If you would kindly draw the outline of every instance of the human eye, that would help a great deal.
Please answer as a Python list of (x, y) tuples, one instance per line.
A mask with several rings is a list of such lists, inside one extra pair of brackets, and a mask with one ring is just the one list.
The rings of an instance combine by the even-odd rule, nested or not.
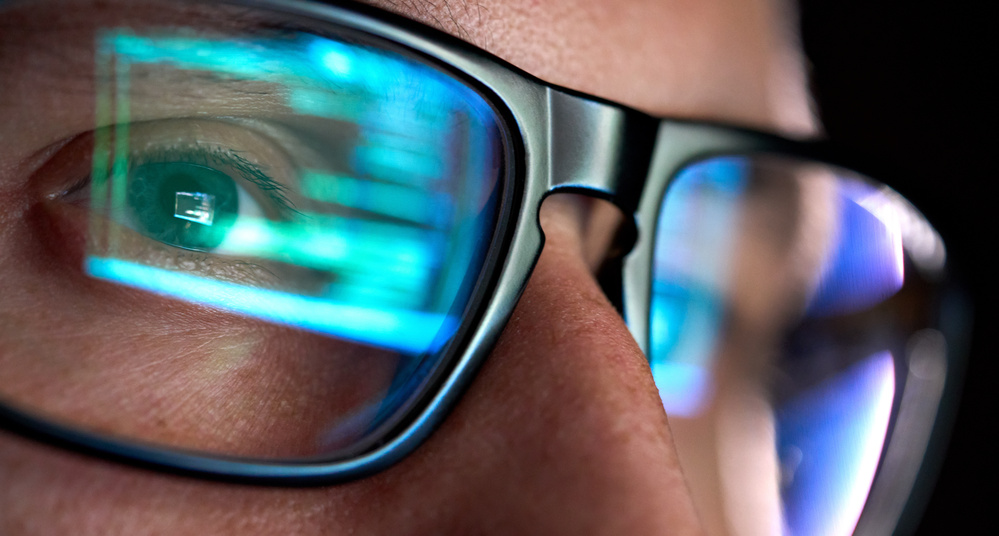
[[(227, 12), (200, 26), (103, 21), (111, 15), (90, 13), (66, 57), (78, 57), (64, 99), (53, 104), (37, 98), (39, 81), (55, 78), (59, 64), (40, 74), (26, 68), (15, 85), (0, 85), (12, 121), (0, 127), (3, 138), (27, 140), (1, 149), (3, 182), (0, 200), (15, 215), (2, 220), (0, 278), (7, 290), (2, 304), (4, 337), (0, 337), (0, 403), (49, 422), (108, 437), (222, 455), (275, 459), (334, 457), (366, 448), (408, 412), (443, 361), (476, 288), (496, 219), (502, 142), (492, 108), (469, 88), (407, 54), (359, 36), (321, 36), (291, 28), (282, 21), (252, 21), (252, 29), (233, 29)], [(53, 43), (30, 32), (5, 34), (22, 50), (43, 51)], [(63, 54), (36, 53), (49, 61)]]
[[(191, 119), (176, 119), (127, 125), (130, 145), (120, 170), (95, 186), (93, 177), (87, 176), (88, 190), (98, 196), (90, 201), (90, 256), (108, 257), (233, 282), (275, 288), (303, 277), (303, 270), (293, 270), (290, 262), (281, 263), (280, 255), (262, 256), (247, 241), (293, 227), (302, 228), (308, 218), (295, 208), (299, 190), (293, 158), (281, 147), (281, 143), (242, 121)], [(108, 147), (95, 146), (96, 153), (108, 152)], [(84, 192), (74, 194), (78, 199)]]
[[(130, 169), (126, 198), (130, 218), (137, 231), (150, 238), (178, 248), (208, 252), (224, 250), (228, 235), (235, 229), (246, 227), (248, 219), (259, 219), (264, 215), (260, 203), (247, 191), (247, 187), (260, 187), (240, 184), (240, 175), (218, 169), (224, 167), (245, 166), (246, 162), (229, 149), (200, 150), (196, 149), (160, 153)], [(253, 179), (271, 184), (275, 183), (258, 171), (248, 173)]]

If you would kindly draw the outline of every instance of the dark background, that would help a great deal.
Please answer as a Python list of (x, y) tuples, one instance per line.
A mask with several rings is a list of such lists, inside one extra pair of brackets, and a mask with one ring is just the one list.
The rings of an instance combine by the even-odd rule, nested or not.
[(897, 187), (938, 227), (975, 309), (974, 330), (953, 435), (917, 533), (921, 536), (952, 534), (983, 534), (999, 523), (995, 442), (991, 437), (998, 422), (995, 366), (988, 327), (995, 323), (993, 300), (998, 298), (992, 274), (999, 262), (995, 244), (999, 238), (994, 181), (999, 178), (997, 106), (999, 91), (990, 76), (999, 71), (999, 33), (986, 3), (932, 2), (878, 2), (874, 0), (800, 0), (804, 43), (810, 62), (813, 89), (828, 138), (851, 149), (881, 157), (904, 172)]

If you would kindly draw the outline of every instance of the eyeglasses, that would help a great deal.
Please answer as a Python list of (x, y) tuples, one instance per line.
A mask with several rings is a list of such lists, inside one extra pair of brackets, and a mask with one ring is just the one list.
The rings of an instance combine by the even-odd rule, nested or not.
[(941, 326), (959, 307), (947, 291), (944, 246), (938, 234), (901, 195), (855, 170), (827, 147), (723, 125), (655, 118), (620, 105), (544, 83), (472, 46), (409, 21), (365, 7), (262, 1), (208, 9), (194, 26), (105, 24), (94, 26), (92, 127), (52, 149), (63, 170), (89, 159), (87, 180), (53, 181), (56, 218), (71, 236), (61, 255), (73, 269), (45, 295), (65, 294), (65, 309), (46, 316), (6, 309), (0, 350), (0, 424), (13, 431), (115, 460), (182, 474), (255, 483), (302, 485), (338, 483), (380, 471), (415, 449), (451, 409), (497, 340), (543, 247), (537, 209), (548, 194), (570, 191), (609, 200), (630, 216), (621, 233), (630, 249), (621, 264), (622, 312), (647, 357), (682, 454), (701, 448), (698, 430), (715, 428), (721, 463), (748, 438), (723, 422), (767, 421), (785, 524), (795, 535), (845, 522), (843, 530), (886, 532), (904, 509), (944, 396), (953, 340)]

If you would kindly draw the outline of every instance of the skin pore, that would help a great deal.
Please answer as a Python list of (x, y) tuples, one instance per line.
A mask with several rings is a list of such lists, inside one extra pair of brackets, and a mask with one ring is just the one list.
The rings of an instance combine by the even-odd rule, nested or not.
[[(222, 485), (131, 469), (64, 452), (7, 434), (0, 435), (0, 532), (6, 534), (508, 534), (723, 534), (729, 529), (721, 513), (695, 509), (688, 476), (681, 471), (674, 439), (646, 361), (617, 312), (603, 294), (593, 275), (610, 242), (617, 210), (589, 199), (560, 195), (548, 199), (540, 215), (547, 242), (524, 295), (497, 346), (457, 408), (421, 448), (389, 470), (357, 482), (329, 488), (275, 489)], [(458, 36), (547, 81), (666, 116), (725, 121), (793, 134), (807, 134), (811, 126), (800, 67), (781, 4), (765, 0), (585, 1), (487, 0), (475, 3), (386, 0), (375, 4)], [(93, 118), (71, 102), (93, 103), (93, 89), (84, 81), (93, 71), (88, 28), (109, 17), (131, 24), (183, 24), (198, 12), (114, 1), (66, 3), (23, 13), (16, 24), (0, 11), (0, 94), (17, 96), (0, 104), (0, 113), (13, 127), (0, 127), (0, 276), (32, 281), (5, 251), (27, 239), (17, 233), (40, 221), (41, 185), (27, 182), (62, 148), (61, 141), (92, 128)], [(48, 54), (19, 54), (17, 44), (43, 32)], [(268, 102), (218, 98), (227, 105), (258, 110)], [(47, 110), (44, 119), (32, 117), (28, 110)]]

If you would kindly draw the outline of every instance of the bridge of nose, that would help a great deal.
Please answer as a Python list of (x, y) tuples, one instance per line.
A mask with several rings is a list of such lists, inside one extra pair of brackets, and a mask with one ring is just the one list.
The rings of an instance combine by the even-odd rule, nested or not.
[(548, 192), (567, 191), (591, 195), (609, 200), (629, 214), (636, 210), (649, 168), (660, 120), (615, 104), (581, 96), (555, 88), (547, 88), (548, 162)]

